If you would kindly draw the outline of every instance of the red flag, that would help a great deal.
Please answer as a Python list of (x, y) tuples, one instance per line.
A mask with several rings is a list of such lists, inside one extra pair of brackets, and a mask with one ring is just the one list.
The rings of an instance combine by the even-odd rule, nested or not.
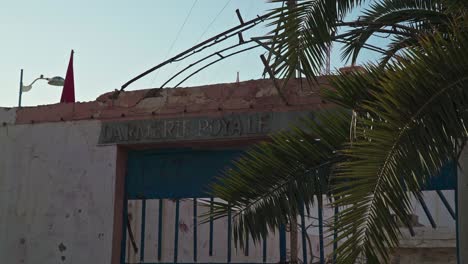
[(63, 103), (68, 103), (75, 102), (74, 80), (73, 65), (73, 56), (74, 52), (72, 49), (67, 71), (66, 74), (63, 88), (60, 102)]

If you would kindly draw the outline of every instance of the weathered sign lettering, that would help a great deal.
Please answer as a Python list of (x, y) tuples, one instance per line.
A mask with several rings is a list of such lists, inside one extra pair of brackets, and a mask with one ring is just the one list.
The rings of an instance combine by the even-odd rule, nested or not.
[(233, 114), (220, 117), (202, 117), (184, 118), (143, 120), (103, 122), (99, 139), (99, 144), (158, 142), (184, 140), (211, 139), (263, 136), (275, 131), (287, 128), (289, 122), (308, 114), (303, 112), (288, 112), (286, 113), (253, 113)]

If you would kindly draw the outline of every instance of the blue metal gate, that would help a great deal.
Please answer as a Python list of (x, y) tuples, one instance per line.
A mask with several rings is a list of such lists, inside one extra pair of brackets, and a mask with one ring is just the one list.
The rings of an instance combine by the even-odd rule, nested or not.
[[(179, 149), (160, 151), (138, 151), (129, 153), (125, 192), (123, 236), (121, 248), (121, 263), (229, 263), (233, 262), (252, 263), (278, 263), (287, 261), (289, 242), (287, 228), (282, 228), (256, 245), (246, 240), (246, 250), (235, 250), (231, 233), (231, 215), (224, 219), (210, 220), (202, 225), (199, 215), (209, 212), (213, 198), (207, 195), (207, 185), (215, 180), (219, 173), (242, 151), (229, 149), (219, 150), (201, 150)], [(330, 254), (337, 245), (330, 245), (331, 240), (323, 237), (323, 218), (333, 217), (337, 211), (326, 210), (326, 205), (319, 205), (312, 216), (301, 214), (299, 219), (300, 225), (298, 244), (298, 252), (302, 263), (325, 263), (325, 256)], [(442, 190), (455, 190), (456, 174), (456, 167), (451, 165), (446, 167), (427, 189), (436, 192), (449, 214), (455, 219), (457, 214), (452, 208), (453, 202), (449, 202)], [(436, 227), (435, 221), (425, 201), (421, 199), (420, 203), (431, 226)], [(414, 233), (410, 225), (410, 233)], [(311, 232), (312, 227), (317, 230)]]
[[(123, 233), (121, 263), (228, 263), (238, 261), (252, 263), (277, 263), (286, 259), (286, 232), (284, 228), (276, 235), (262, 241), (261, 245), (248, 245), (245, 251), (236, 250), (233, 244), (231, 233), (231, 226), (232, 220), (230, 216), (225, 219), (210, 220), (205, 224), (201, 224), (199, 215), (211, 209), (210, 203), (216, 198), (210, 197), (206, 194), (208, 184), (213, 181), (232, 159), (239, 155), (240, 150), (178, 150), (133, 152), (129, 153), (124, 210), (124, 229)], [(274, 252), (267, 251), (274, 246), (267, 243), (276, 243)]]

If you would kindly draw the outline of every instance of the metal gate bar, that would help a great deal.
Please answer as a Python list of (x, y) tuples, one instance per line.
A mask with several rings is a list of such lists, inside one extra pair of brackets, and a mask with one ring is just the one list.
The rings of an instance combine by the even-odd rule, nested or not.
[(279, 233), (280, 235), (280, 261), (281, 263), (285, 263), (286, 261), (286, 228), (283, 224), (282, 226), (281, 224)]
[(320, 264), (324, 264), (325, 263), (324, 248), (323, 229), (323, 202), (322, 199), (324, 198), (320, 195), (319, 197), (318, 195), (318, 209), (319, 229), (319, 237), (320, 257)]
[[(123, 252), (121, 260), (125, 263), (125, 256), (129, 251), (138, 252), (137, 259), (139, 259), (139, 263), (144, 263), (149, 264), (154, 262), (145, 262), (147, 247), (145, 236), (147, 231), (146, 225), (148, 224), (147, 213), (147, 199), (136, 199), (141, 201), (141, 211), (138, 207), (138, 213), (141, 217), (141, 222), (137, 222), (141, 229), (136, 231), (140, 234), (140, 238), (134, 237), (140, 242), (139, 246), (134, 247), (126, 244), (127, 238), (131, 230), (126, 228), (123, 234), (122, 247)], [(180, 225), (179, 225), (181, 209), (181, 199), (175, 199), (174, 240), (174, 250), (173, 263), (179, 263), (179, 243)], [(319, 198), (317, 206), (318, 218), (319, 240), (320, 256), (319, 263), (325, 263), (325, 246), (323, 230), (324, 221), (323, 216), (324, 213), (323, 200)], [(197, 198), (191, 198), (193, 205), (193, 210), (191, 215), (193, 216), (193, 264), (198, 262), (198, 211)], [(309, 253), (307, 249), (307, 229), (305, 219), (305, 208), (300, 206), (302, 249), (302, 259), (303, 263), (308, 263), (309, 259)], [(158, 242), (157, 250), (158, 254), (158, 261), (161, 261), (162, 254), (163, 226), (163, 208), (164, 206), (163, 199), (158, 199), (159, 201), (158, 230), (157, 238)], [(226, 263), (232, 263), (232, 212), (229, 211), (227, 226), (227, 252)], [(286, 243), (287, 237), (285, 225), (280, 230), (280, 237), (279, 241), (280, 251), (280, 260), (287, 261)], [(265, 236), (262, 240), (262, 262), (266, 264), (267, 258), (267, 240)], [(249, 256), (249, 240), (246, 239), (246, 247), (244, 252), (245, 256)], [(426, 204), (421, 202), (422, 209), (431, 216)], [(333, 240), (333, 252), (338, 247), (336, 240)], [(335, 221), (339, 210), (339, 208), (334, 208), (334, 215)], [(124, 226), (126, 227), (129, 220), (124, 216)], [(213, 245), (213, 234), (210, 235), (209, 242)], [(124, 209), (124, 213), (128, 214), (128, 204)], [(336, 263), (336, 257), (333, 253), (333, 263)], [(434, 219), (428, 221), (435, 225)], [(210, 221), (209, 225), (213, 226), (214, 221)], [(336, 239), (337, 235), (336, 232), (332, 237)], [(212, 227), (211, 232), (214, 232)]]
[[(141, 217), (141, 221), (137, 220), (140, 230), (133, 230), (128, 226), (134, 218), (130, 217), (131, 219), (124, 218), (124, 222), (125, 226), (122, 241), (122, 252), (121, 259), (122, 263), (127, 263), (127, 258), (131, 252), (138, 253), (137, 258), (139, 263), (145, 263), (147, 264), (154, 263), (145, 261), (147, 248), (147, 224), (149, 224), (147, 217), (148, 203), (148, 199), (143, 198), (139, 199), (126, 199), (126, 206), (124, 206), (124, 213), (129, 216), (128, 207), (128, 202), (133, 201), (141, 201), (141, 207), (138, 208), (138, 213)], [(157, 259), (161, 264), (163, 250), (164, 228), (163, 224), (164, 220), (164, 199), (159, 199), (158, 217), (157, 238), (158, 243), (155, 249), (157, 253)], [(173, 259), (173, 263), (179, 263), (179, 247), (180, 221), (181, 199), (175, 199), (174, 237), (173, 247), (174, 251)], [(190, 198), (193, 202), (193, 251), (193, 263), (198, 263), (198, 231), (197, 227), (198, 223), (198, 213), (197, 198)], [(232, 211), (229, 211), (227, 219), (228, 226), (227, 229), (227, 251), (226, 263), (232, 263)], [(284, 227), (280, 232), (281, 239), (280, 244), (280, 257), (286, 260), (286, 231)], [(267, 248), (267, 237), (262, 238), (262, 262), (266, 264), (268, 255)], [(244, 255), (249, 257), (250, 239), (246, 239)], [(127, 242), (134, 243), (136, 238), (140, 246), (131, 247), (127, 247)], [(210, 235), (209, 242), (213, 246), (213, 234)], [(214, 219), (209, 223), (212, 227), (211, 232), (213, 233)], [(140, 237), (134, 237), (135, 231), (137, 231)], [(127, 241), (129, 237), (132, 241)]]
[(304, 205), (305, 204), (301, 203), (300, 208), (301, 226), (302, 245), (303, 257), (303, 263), (308, 263), (307, 258), (307, 247), (306, 243), (307, 243), (306, 239), (307, 233), (306, 234), (305, 218)]
[(212, 214), (213, 216), (214, 206), (214, 199), (212, 196), (210, 199), (210, 212), (209, 235), (209, 256), (213, 256), (213, 242), (214, 230), (213, 232), (214, 226), (214, 220)]
[(436, 190), (437, 193), (444, 205), (454, 220), (456, 220), (456, 215), (454, 211), (450, 205), (444, 194), (443, 194), (441, 190)]
[(228, 227), (227, 232), (228, 232), (227, 239), (227, 262), (230, 263), (231, 263), (231, 246), (232, 248), (231, 241), (232, 237), (231, 239), (232, 231), (231, 233), (232, 223), (232, 214), (231, 210), (230, 205), (227, 206), (229, 206), (227, 219), (228, 223)]
[(180, 203), (180, 199), (176, 199), (176, 208), (175, 225), (175, 229), (174, 248), (174, 263), (177, 263), (178, 253), (178, 243), (179, 225), (179, 215)]
[(432, 216), (432, 215), (429, 210), (426, 203), (425, 202), (422, 197), (418, 196), (418, 199), (420, 203), (422, 206), (423, 210), (425, 213), (433, 229), (434, 227), (434, 230), (437, 226)]
[[(123, 228), (121, 244), (121, 252), (120, 263), (125, 263), (126, 249), (127, 232), (128, 216), (128, 210), (127, 206), (128, 200), (127, 194), (125, 191), (123, 202), (124, 202), (123, 207), (123, 220), (122, 224)], [(127, 178), (127, 176), (125, 180), (125, 185), (128, 185), (126, 184)]]
[(140, 261), (142, 262), (144, 261), (145, 243), (145, 236), (146, 218), (146, 199), (143, 199), (142, 201), (141, 224), (140, 246)]
[(162, 231), (163, 213), (163, 200), (161, 199), (159, 199), (158, 225), (158, 240), (157, 257), (158, 261), (161, 261), (162, 257)]
[[(338, 246), (338, 240), (337, 242), (338, 234), (339, 233), (335, 232), (333, 234), (333, 258), (333, 263), (337, 264), (336, 259), (336, 250)], [(336, 223), (338, 222), (338, 218), (339, 210), (338, 206), (335, 206), (334, 211), (334, 222)]]
[(193, 221), (194, 235), (193, 248), (194, 252), (193, 259), (194, 262), (197, 262), (197, 215), (198, 217), (197, 208), (197, 200), (195, 197), (193, 200)]

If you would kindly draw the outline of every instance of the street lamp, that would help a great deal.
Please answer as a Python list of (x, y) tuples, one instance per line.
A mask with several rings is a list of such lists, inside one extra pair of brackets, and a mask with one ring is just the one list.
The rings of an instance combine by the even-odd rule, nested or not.
[(21, 69), (20, 82), (19, 101), (19, 107), (21, 107), (21, 103), (22, 95), (23, 92), (27, 92), (31, 90), (34, 83), (39, 80), (45, 80), (47, 81), (49, 85), (56, 86), (63, 86), (64, 84), (64, 78), (57, 76), (50, 78), (45, 77), (42, 75), (34, 80), (33, 80), (31, 84), (27, 85), (23, 85), (23, 69)]

